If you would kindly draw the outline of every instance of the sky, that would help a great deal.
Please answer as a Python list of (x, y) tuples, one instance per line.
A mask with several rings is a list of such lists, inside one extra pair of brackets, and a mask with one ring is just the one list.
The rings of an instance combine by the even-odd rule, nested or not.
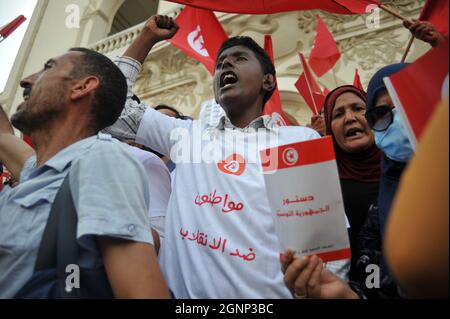
[(18, 16), (22, 14), (28, 19), (22, 24), (8, 37), (4, 41), (0, 43), (0, 93), (4, 91), (5, 86), (14, 63), (15, 59), (20, 47), (37, 2), (37, 0), (0, 0), (0, 27), (10, 22)]

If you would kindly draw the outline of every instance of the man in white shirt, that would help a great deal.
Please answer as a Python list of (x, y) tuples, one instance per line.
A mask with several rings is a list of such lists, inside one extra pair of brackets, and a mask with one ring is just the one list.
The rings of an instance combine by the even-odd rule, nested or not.
[[(155, 249), (158, 252), (165, 236), (165, 218), (168, 204), (171, 192), (171, 175), (165, 163), (156, 155), (150, 152), (142, 150), (140, 148), (129, 145), (127, 146), (128, 152), (136, 158), (144, 167), (149, 187), (149, 194), (150, 202), (148, 215), (152, 228), (152, 232), (155, 243)], [(128, 183), (132, 183), (134, 181), (129, 180)]]
[[(279, 243), (275, 231), (268, 200), (258, 151), (271, 147), (319, 138), (318, 132), (304, 127), (279, 127), (270, 116), (262, 116), (262, 110), (276, 86), (274, 66), (264, 50), (248, 37), (237, 37), (225, 42), (218, 55), (214, 80), (214, 88), (216, 100), (226, 113), (216, 124), (194, 121), (184, 121), (168, 117), (128, 98), (125, 109), (120, 119), (106, 131), (123, 140), (132, 139), (172, 158), (177, 164), (177, 172), (166, 218), (166, 232), (165, 245), (160, 258), (165, 278), (176, 298), (292, 298), (291, 294), (284, 284), (279, 259)], [(157, 42), (171, 38), (178, 31), (178, 26), (169, 17), (155, 16), (150, 18), (143, 30), (127, 51), (115, 62), (126, 76), (129, 88), (128, 97), (132, 96), (131, 88), (149, 51)]]

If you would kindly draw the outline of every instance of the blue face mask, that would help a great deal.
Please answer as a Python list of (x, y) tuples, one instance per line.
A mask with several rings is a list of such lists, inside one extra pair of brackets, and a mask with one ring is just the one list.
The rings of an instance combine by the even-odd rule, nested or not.
[(407, 136), (406, 130), (403, 125), (400, 118), (399, 114), (397, 114), (396, 109), (392, 109), (393, 117), (393, 123), (389, 126), (387, 130), (380, 132), (374, 131), (375, 141), (377, 147), (383, 151), (387, 157), (395, 161), (400, 162), (407, 163), (413, 153), (412, 147)]

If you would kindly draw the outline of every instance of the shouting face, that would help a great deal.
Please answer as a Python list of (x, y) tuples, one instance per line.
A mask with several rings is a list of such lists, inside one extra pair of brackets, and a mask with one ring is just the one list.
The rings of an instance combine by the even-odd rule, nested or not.
[(214, 89), (216, 100), (224, 109), (229, 114), (240, 114), (243, 110), (235, 109), (235, 105), (254, 105), (259, 99), (262, 107), (264, 97), (267, 92), (273, 90), (275, 83), (273, 76), (269, 74), (264, 75), (259, 61), (252, 50), (244, 46), (238, 45), (224, 50), (220, 55), (217, 60), (214, 78)]
[(374, 137), (372, 132), (368, 126), (365, 117), (366, 106), (364, 101), (359, 97), (351, 92), (347, 92), (339, 96), (336, 100), (331, 116), (331, 128), (337, 144), (344, 152), (353, 153), (364, 151), (374, 144)]

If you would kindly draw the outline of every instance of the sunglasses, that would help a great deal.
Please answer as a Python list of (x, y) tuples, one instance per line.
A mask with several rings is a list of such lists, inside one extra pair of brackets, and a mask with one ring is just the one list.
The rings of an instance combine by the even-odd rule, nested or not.
[(365, 117), (370, 128), (375, 131), (384, 131), (392, 124), (393, 120), (393, 115), (392, 111), (396, 106), (381, 105), (374, 108), (366, 112)]

